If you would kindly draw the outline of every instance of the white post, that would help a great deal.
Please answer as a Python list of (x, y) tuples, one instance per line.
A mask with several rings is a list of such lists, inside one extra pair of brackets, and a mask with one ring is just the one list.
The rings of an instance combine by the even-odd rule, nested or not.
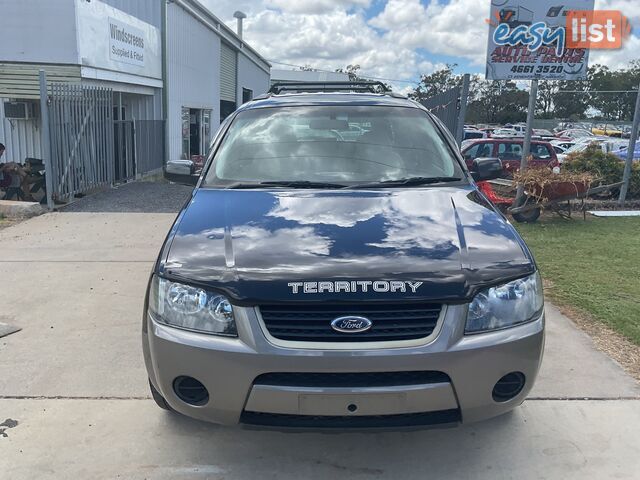
[(44, 70), (39, 70), (40, 94), (41, 128), (41, 148), (43, 160), (45, 168), (45, 178), (46, 188), (47, 206), (49, 210), (54, 210), (53, 193), (53, 174), (51, 149), (50, 140), (49, 111), (48, 113), (48, 98), (46, 74)]
[(631, 174), (631, 171), (636, 142), (638, 134), (640, 119), (640, 87), (637, 95), (632, 127), (628, 148), (623, 177), (623, 184), (621, 188), (618, 201), (619, 205), (624, 205), (629, 187)]
[[(524, 172), (527, 167), (527, 162), (530, 151), (532, 129), (532, 125), (535, 114), (535, 110), (538, 87), (538, 80), (534, 78), (531, 83), (526, 125), (526, 129), (523, 144), (522, 156), (520, 164), (520, 172)], [(514, 205), (519, 206), (522, 200), (524, 193), (524, 187), (520, 184), (517, 189), (516, 199)]]

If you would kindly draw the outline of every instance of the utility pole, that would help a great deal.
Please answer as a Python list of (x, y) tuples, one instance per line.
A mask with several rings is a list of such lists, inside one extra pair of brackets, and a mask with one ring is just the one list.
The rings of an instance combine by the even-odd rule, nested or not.
[[(532, 125), (535, 114), (535, 110), (538, 87), (538, 79), (531, 80), (530, 92), (528, 108), (525, 134), (523, 142), (523, 148), (519, 171), (522, 173), (526, 170), (528, 157), (530, 153), (531, 138), (532, 130)], [(523, 185), (519, 185), (517, 189), (516, 199), (514, 205), (516, 206), (520, 206), (524, 193), (524, 189)]]
[(46, 190), (47, 206), (49, 210), (54, 210), (53, 193), (53, 170), (50, 140), (50, 133), (48, 105), (48, 98), (46, 74), (45, 70), (39, 70), (40, 97), (41, 127), (41, 148), (45, 169), (45, 178)]
[(627, 155), (623, 176), (623, 184), (621, 187), (618, 202), (620, 206), (623, 206), (626, 200), (626, 196), (628, 192), (630, 182), (631, 172), (636, 142), (638, 134), (640, 119), (640, 84), (639, 87), (636, 100), (635, 109), (631, 133), (628, 146)]

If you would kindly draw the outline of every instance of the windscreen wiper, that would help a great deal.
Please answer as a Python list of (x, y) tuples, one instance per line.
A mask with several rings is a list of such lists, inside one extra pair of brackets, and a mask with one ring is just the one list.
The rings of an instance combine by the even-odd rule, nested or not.
[(330, 188), (334, 189), (345, 188), (349, 185), (343, 184), (330, 183), (324, 182), (302, 181), (261, 181), (263, 182), (243, 183), (233, 183), (225, 187), (228, 189), (248, 189), (266, 187), (281, 187), (304, 188)]
[(443, 176), (437, 177), (422, 177), (419, 176), (415, 177), (410, 177), (402, 179), (390, 180), (366, 183), (351, 185), (351, 188), (368, 188), (383, 187), (406, 186), (414, 186), (439, 183), (452, 182), (460, 181), (462, 178), (454, 177), (447, 177)]

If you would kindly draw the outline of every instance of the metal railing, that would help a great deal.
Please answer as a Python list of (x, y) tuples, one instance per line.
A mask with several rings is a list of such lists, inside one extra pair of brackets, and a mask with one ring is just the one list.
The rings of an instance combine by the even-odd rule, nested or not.
[(49, 106), (49, 118), (51, 153), (52, 192), (55, 199), (61, 201), (69, 201), (75, 194), (110, 184), (114, 181), (114, 140), (113, 107), (113, 93), (111, 89), (70, 84), (58, 84), (54, 83), (50, 85)]

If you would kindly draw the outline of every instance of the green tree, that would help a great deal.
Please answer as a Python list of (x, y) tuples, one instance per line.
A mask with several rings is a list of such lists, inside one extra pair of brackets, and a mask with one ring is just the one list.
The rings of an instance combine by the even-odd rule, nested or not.
[(454, 70), (458, 64), (447, 64), (445, 67), (430, 74), (421, 76), (420, 82), (413, 92), (409, 94), (410, 98), (419, 101), (425, 100), (438, 94), (444, 92), (453, 88), (462, 86), (463, 76), (454, 74)]
[(589, 89), (589, 81), (573, 80), (575, 81), (557, 81), (557, 89), (553, 97), (554, 110), (553, 111), (555, 118), (573, 120), (577, 120), (585, 117), (585, 113), (590, 106), (589, 95), (586, 93)]
[[(334, 70), (338, 73), (347, 73), (351, 82), (358, 82), (377, 81), (377, 80), (364, 77), (360, 73), (361, 66), (357, 64), (348, 64), (345, 68), (341, 68)], [(392, 86), (385, 82), (381, 82), (385, 87), (386, 91), (392, 91)]]
[(536, 106), (536, 117), (548, 119), (554, 117), (554, 99), (558, 90), (558, 83), (555, 81), (540, 81), (539, 84)]
[(496, 123), (501, 124), (508, 123), (512, 123), (525, 120), (528, 103), (528, 92), (518, 88), (515, 82), (511, 81), (482, 81), (477, 83), (476, 88), (476, 93), (468, 106), (466, 120), (472, 123)]
[(350, 64), (343, 68), (336, 69), (336, 73), (343, 73), (348, 74), (350, 81), (359, 81), (366, 80), (360, 77), (359, 73), (361, 66), (357, 64)]
[(630, 63), (628, 68), (613, 70), (605, 66), (597, 64), (589, 68), (588, 79), (590, 93), (589, 100), (590, 106), (600, 111), (606, 120), (620, 120), (631, 121), (634, 112), (637, 88), (640, 77), (640, 64), (637, 60)]

